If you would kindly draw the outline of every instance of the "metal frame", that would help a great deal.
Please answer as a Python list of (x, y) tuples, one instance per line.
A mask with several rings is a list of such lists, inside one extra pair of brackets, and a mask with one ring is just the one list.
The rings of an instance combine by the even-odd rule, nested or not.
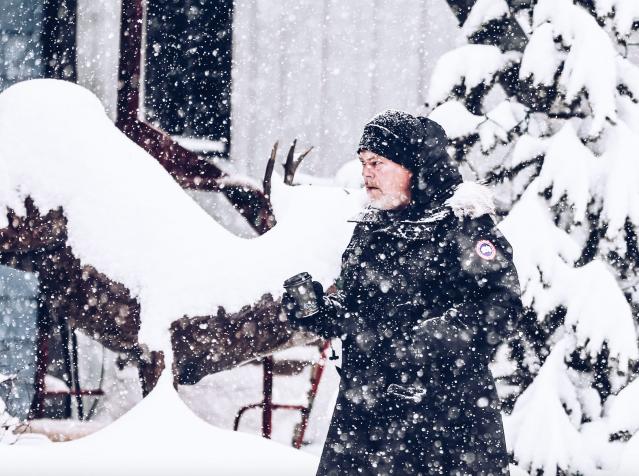
[(302, 445), (305, 432), (308, 425), (309, 418), (325, 366), (326, 360), (326, 354), (331, 342), (327, 341), (322, 344), (320, 358), (313, 366), (311, 374), (311, 387), (308, 393), (308, 402), (307, 406), (299, 405), (277, 404), (272, 402), (273, 378), (274, 360), (273, 356), (269, 356), (262, 359), (263, 367), (263, 400), (257, 403), (244, 406), (237, 412), (234, 422), (234, 431), (238, 430), (241, 418), (247, 410), (258, 408), (262, 408), (262, 437), (270, 439), (272, 434), (272, 412), (275, 410), (291, 410), (300, 411), (302, 418), (300, 423), (296, 428), (292, 443), (295, 448), (299, 449)]
[[(66, 321), (60, 323), (60, 332), (64, 354), (64, 367), (65, 373), (68, 377), (65, 382), (70, 389), (66, 391), (46, 391), (45, 378), (49, 361), (49, 341), (48, 332), (50, 328), (50, 321), (42, 315), (38, 323), (38, 331), (36, 361), (35, 391), (29, 419), (43, 418), (46, 399), (64, 396), (74, 398), (79, 420), (85, 420), (83, 396), (105, 396), (102, 388), (85, 390), (81, 388), (79, 376), (78, 357), (78, 348), (77, 337), (74, 329), (70, 328)], [(70, 399), (65, 413), (68, 419), (71, 415)]]

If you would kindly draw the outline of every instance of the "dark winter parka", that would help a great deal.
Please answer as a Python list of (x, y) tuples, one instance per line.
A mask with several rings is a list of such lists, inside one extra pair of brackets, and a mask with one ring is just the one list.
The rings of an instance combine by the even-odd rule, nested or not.
[(342, 343), (340, 392), (318, 471), (319, 475), (384, 474), (411, 475), (449, 474), (492, 475), (508, 474), (508, 460), (495, 385), (488, 366), (492, 352), (512, 330), (521, 308), (518, 279), (512, 263), (512, 250), (485, 208), (485, 190), (473, 183), (459, 185), (440, 197), (441, 202), (433, 207), (411, 206), (399, 212), (370, 209), (359, 217), (351, 241), (343, 255), (337, 293), (326, 295), (321, 312), (309, 318), (291, 321), (294, 326), (314, 332), (328, 338), (341, 337)]

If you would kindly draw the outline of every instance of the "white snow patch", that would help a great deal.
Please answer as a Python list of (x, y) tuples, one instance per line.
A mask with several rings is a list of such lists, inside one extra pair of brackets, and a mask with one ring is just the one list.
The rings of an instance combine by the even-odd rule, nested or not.
[(467, 18), (462, 27), (462, 31), (467, 38), (481, 29), (483, 25), (487, 24), (492, 20), (497, 20), (509, 15), (509, 7), (505, 0), (478, 0), (473, 6)]
[(617, 34), (623, 38), (629, 36), (632, 32), (632, 28), (634, 23), (639, 20), (639, 3), (635, 0), (594, 0), (597, 15), (602, 18), (608, 16), (613, 16), (613, 21)]
[(616, 126), (607, 128), (602, 140), (604, 152), (601, 157), (602, 166), (601, 171), (601, 177), (595, 189), (597, 195), (602, 201), (602, 213), (601, 220), (607, 223), (606, 238), (612, 241), (620, 241), (624, 235), (624, 226), (627, 217), (635, 226), (639, 225), (639, 189), (636, 185), (639, 181), (639, 162), (631, 151), (639, 151), (639, 136), (630, 129), (623, 121), (619, 120)]
[(428, 116), (428, 118), (440, 124), (450, 139), (454, 139), (463, 138), (476, 133), (478, 127), (485, 119), (485, 117), (472, 114), (461, 102), (451, 100), (444, 103), (433, 110)]
[[(505, 417), (504, 421), (508, 447), (513, 451), (518, 465), (533, 473), (539, 469), (545, 474), (555, 474), (558, 468), (573, 471), (579, 471), (583, 474), (591, 474), (595, 468), (595, 464), (588, 452), (585, 443), (578, 430), (581, 417), (581, 411), (576, 391), (567, 374), (564, 360), (571, 346), (568, 338), (563, 338), (553, 348), (532, 384), (526, 389), (518, 399), (511, 415)], [(564, 406), (571, 411), (570, 416), (565, 413)]]
[(544, 155), (547, 147), (547, 140), (543, 138), (537, 137), (527, 134), (523, 134), (517, 141), (514, 147), (512, 155), (508, 164), (507, 164), (511, 169), (521, 164), (529, 161), (537, 157)]
[(619, 460), (619, 466), (613, 474), (620, 476), (630, 476), (639, 474), (639, 433), (637, 433), (627, 442)]
[(486, 153), (491, 150), (499, 143), (507, 143), (509, 139), (509, 133), (519, 125), (526, 118), (527, 108), (518, 102), (510, 100), (506, 100), (501, 102), (485, 115), (486, 119), (478, 128), (482, 152)]
[(635, 99), (639, 99), (639, 67), (625, 58), (619, 56), (616, 58), (617, 64), (617, 73), (619, 78), (619, 82), (625, 85), (631, 92)]
[[(626, 369), (630, 360), (638, 358), (637, 336), (630, 307), (607, 264), (595, 259), (587, 265), (579, 268), (572, 266), (582, 252), (577, 243), (567, 234), (554, 225), (548, 209), (539, 193), (542, 189), (537, 178), (529, 187), (519, 201), (499, 226), (513, 247), (515, 264), (522, 288), (522, 301), (524, 305), (533, 307), (540, 320), (560, 304), (567, 309), (565, 325), (574, 327), (575, 343), (582, 347), (593, 358), (597, 355), (604, 341), (608, 344), (612, 357), (618, 359), (620, 370)], [(569, 288), (564, 283), (572, 283)]]
[(533, 85), (540, 85), (550, 86), (554, 84), (556, 72), (564, 59), (564, 55), (557, 50), (554, 39), (554, 33), (553, 26), (549, 23), (543, 23), (535, 29), (528, 42), (524, 51), (519, 74), (521, 79), (525, 79), (531, 76)]
[(511, 62), (518, 58), (521, 54), (512, 52), (502, 53), (497, 46), (468, 44), (446, 53), (439, 58), (432, 74), (427, 101), (431, 105), (440, 104), (446, 100), (455, 86), (464, 84), (466, 94), (481, 83), (491, 84), (495, 74)]
[(561, 37), (565, 46), (569, 48), (559, 80), (559, 84), (564, 90), (566, 103), (571, 104), (583, 90), (587, 92), (593, 115), (593, 121), (588, 135), (597, 136), (601, 131), (607, 118), (614, 120), (616, 116), (615, 97), (617, 83), (616, 52), (611, 40), (603, 29), (599, 26), (594, 18), (583, 8), (574, 4), (569, 0), (539, 0), (534, 12), (533, 23), (536, 29), (546, 22), (552, 23), (554, 37)]
[(178, 474), (198, 475), (221, 474), (245, 475), (260, 474), (272, 474), (298, 476), (315, 474), (318, 463), (317, 457), (256, 436), (215, 428), (193, 414), (173, 389), (170, 375), (164, 372), (155, 390), (139, 404), (118, 420), (100, 431), (79, 440), (52, 444), (0, 446), (0, 458), (3, 470), (14, 476), (30, 476), (36, 474), (46, 474), (52, 476), (83, 476), (89, 473), (96, 476), (119, 474), (124, 470), (129, 474), (166, 476)]
[(628, 431), (632, 433), (639, 431), (639, 412), (637, 412), (637, 402), (639, 402), (639, 378), (635, 378), (635, 380), (630, 383), (615, 396), (609, 399), (605, 409), (605, 413), (607, 420), (608, 432), (613, 433), (621, 431)]
[[(574, 326), (578, 344), (595, 360), (605, 341), (608, 345), (611, 357), (618, 360), (620, 371), (627, 371), (629, 360), (636, 360), (639, 356), (638, 342), (631, 308), (617, 282), (612, 270), (602, 261), (594, 260), (582, 267), (570, 270), (567, 277), (572, 286), (563, 299), (567, 309), (565, 324)], [(553, 283), (558, 287), (563, 285)]]
[(577, 223), (585, 221), (588, 204), (591, 198), (591, 187), (597, 171), (597, 160), (593, 153), (581, 142), (571, 124), (567, 121), (562, 129), (549, 140), (542, 168), (538, 178), (539, 189), (543, 190), (548, 187), (552, 187), (552, 194), (550, 202), (553, 206), (565, 195), (570, 204), (574, 207), (574, 218)]

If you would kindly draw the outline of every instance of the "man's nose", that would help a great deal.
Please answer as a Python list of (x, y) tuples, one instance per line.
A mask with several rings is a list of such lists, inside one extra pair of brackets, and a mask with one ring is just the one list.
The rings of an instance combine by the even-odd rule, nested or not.
[(372, 178), (373, 176), (373, 174), (372, 167), (366, 164), (365, 163), (362, 167), (362, 176), (365, 178)]

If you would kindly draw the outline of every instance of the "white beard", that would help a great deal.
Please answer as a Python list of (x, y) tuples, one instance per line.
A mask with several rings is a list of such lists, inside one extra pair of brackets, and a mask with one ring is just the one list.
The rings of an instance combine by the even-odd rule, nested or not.
[(408, 202), (407, 197), (403, 196), (395, 196), (384, 195), (380, 197), (375, 199), (369, 199), (369, 205), (373, 208), (381, 210), (391, 210), (405, 206)]

